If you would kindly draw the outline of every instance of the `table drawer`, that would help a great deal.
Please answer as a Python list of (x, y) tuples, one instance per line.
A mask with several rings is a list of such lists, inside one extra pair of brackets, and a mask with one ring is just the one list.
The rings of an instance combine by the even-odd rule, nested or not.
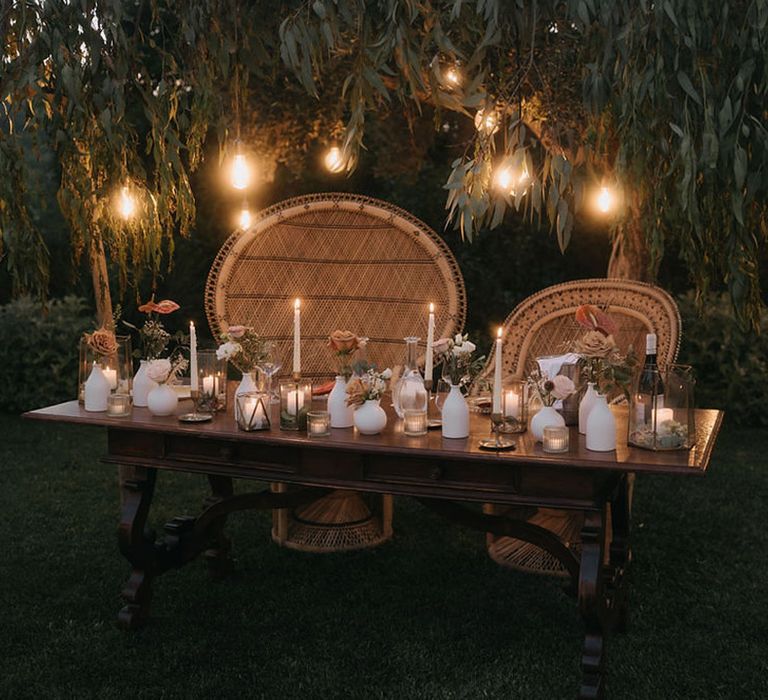
[(238, 465), (267, 469), (272, 472), (295, 473), (299, 461), (299, 451), (289, 447), (258, 443), (237, 442), (232, 440), (223, 440), (170, 435), (165, 437), (165, 447), (164, 458), (178, 462), (208, 463)]

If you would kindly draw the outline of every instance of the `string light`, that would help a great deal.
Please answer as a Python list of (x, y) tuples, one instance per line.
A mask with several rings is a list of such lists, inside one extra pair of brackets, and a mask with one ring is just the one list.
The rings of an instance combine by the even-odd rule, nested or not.
[(338, 173), (344, 170), (345, 166), (341, 150), (337, 147), (333, 145), (326, 153), (324, 157), (324, 162), (326, 169), (332, 173)]
[(234, 157), (232, 164), (230, 176), (231, 178), (231, 184), (235, 189), (242, 190), (247, 188), (250, 184), (252, 175), (250, 167), (245, 156), (241, 153), (237, 153)]
[(476, 114), (474, 121), (475, 126), (478, 131), (482, 131), (489, 135), (495, 134), (498, 130), (498, 118), (495, 112), (491, 111), (486, 114), (482, 108)]
[(512, 168), (506, 167), (497, 170), (494, 175), (494, 186), (499, 190), (510, 195), (515, 196), (517, 192), (517, 188), (523, 189), (530, 179), (527, 169), (523, 168), (518, 175), (514, 172)]
[(446, 70), (444, 74), (444, 78), (445, 82), (452, 86), (458, 86), (462, 83), (461, 74), (458, 69), (454, 65)]
[(606, 214), (615, 208), (616, 204), (616, 198), (614, 192), (608, 186), (602, 186), (595, 200), (596, 206), (601, 213)]
[(127, 220), (134, 216), (136, 209), (136, 199), (132, 196), (128, 187), (122, 187), (118, 201), (118, 211), (121, 217)]
[(247, 204), (248, 203), (244, 203), (240, 212), (238, 219), (238, 224), (240, 228), (245, 230), (249, 228), (252, 222), (252, 216)]

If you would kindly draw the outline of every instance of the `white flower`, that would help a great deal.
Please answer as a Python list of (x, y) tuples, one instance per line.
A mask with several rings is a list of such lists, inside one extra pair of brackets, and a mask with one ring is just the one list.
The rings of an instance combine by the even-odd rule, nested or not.
[(147, 367), (146, 374), (152, 380), (158, 383), (164, 383), (168, 378), (172, 368), (170, 360), (164, 358), (150, 361)]
[(228, 341), (219, 346), (216, 352), (217, 359), (222, 360), (222, 359), (227, 360), (241, 352), (242, 346), (238, 343)]
[(464, 343), (464, 339), (461, 333), (457, 333), (454, 338), (454, 343), (456, 346), (460, 346)]
[(562, 375), (556, 375), (551, 381), (554, 386), (551, 393), (554, 398), (559, 400), (563, 400), (567, 398), (575, 392), (575, 386), (573, 382), (569, 377)]
[(456, 344), (453, 348), (453, 355), (459, 356), (469, 354), (475, 351), (476, 347), (472, 342), (466, 340), (461, 344)]
[(385, 380), (387, 380), (391, 379), (392, 375), (392, 371), (390, 368), (386, 368), (381, 374), (381, 378)]

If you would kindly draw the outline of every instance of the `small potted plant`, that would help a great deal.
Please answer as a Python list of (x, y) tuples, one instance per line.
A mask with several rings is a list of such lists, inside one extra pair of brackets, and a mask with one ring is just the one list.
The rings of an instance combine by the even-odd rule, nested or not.
[(372, 435), (380, 433), (387, 424), (387, 414), (380, 405), (380, 400), (387, 387), (387, 383), (393, 374), (389, 368), (379, 373), (375, 368), (370, 368), (359, 376), (354, 377), (348, 384), (346, 388), (346, 401), (348, 406), (354, 410), (353, 421), (359, 432), (366, 435)]

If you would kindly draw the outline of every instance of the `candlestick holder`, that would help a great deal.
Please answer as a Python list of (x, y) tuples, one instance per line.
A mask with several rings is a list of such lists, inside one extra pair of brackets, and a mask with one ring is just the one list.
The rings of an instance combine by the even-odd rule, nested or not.
[(244, 431), (249, 432), (264, 430), (269, 430), (271, 426), (268, 407), (268, 399), (267, 395), (261, 392), (256, 391), (254, 392), (245, 392), (235, 396), (235, 400), (237, 404), (236, 421), (238, 428)]
[(180, 422), (191, 423), (198, 423), (210, 421), (213, 417), (212, 413), (202, 412), (197, 411), (200, 404), (200, 392), (197, 390), (191, 390), (190, 395), (192, 400), (193, 408), (192, 412), (179, 415), (178, 419)]
[(311, 405), (312, 391), (311, 382), (303, 380), (289, 380), (280, 383), (280, 430), (307, 430), (307, 414)]
[(492, 430), (494, 437), (489, 439), (487, 438), (479, 441), (479, 447), (486, 450), (499, 451), (514, 450), (517, 444), (512, 440), (501, 437), (501, 429), (505, 420), (503, 413), (490, 413)]

